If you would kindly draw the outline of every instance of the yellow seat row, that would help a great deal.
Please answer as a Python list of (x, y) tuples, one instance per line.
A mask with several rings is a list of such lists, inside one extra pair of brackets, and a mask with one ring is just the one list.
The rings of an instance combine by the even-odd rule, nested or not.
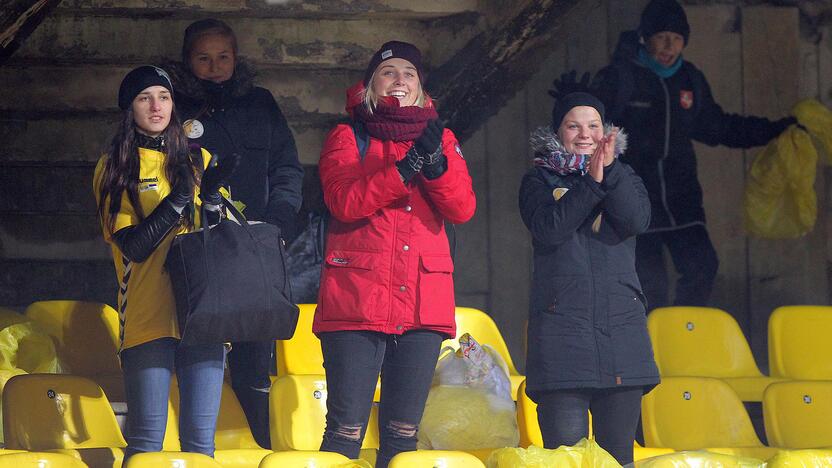
[(664, 376), (711, 377), (721, 379), (735, 391), (743, 401), (762, 401), (764, 392), (769, 385), (786, 380), (832, 380), (832, 340), (828, 339), (832, 332), (832, 306), (785, 306), (775, 310), (768, 321), (768, 343), (770, 376), (763, 375), (756, 363), (743, 333), (736, 321), (730, 314), (719, 309), (702, 307), (667, 307), (653, 310), (648, 317), (648, 328), (660, 374)]

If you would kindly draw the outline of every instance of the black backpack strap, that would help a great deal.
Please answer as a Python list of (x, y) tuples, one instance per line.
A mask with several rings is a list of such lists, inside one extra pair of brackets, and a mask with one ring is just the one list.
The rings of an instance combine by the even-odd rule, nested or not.
[(370, 136), (366, 128), (363, 123), (357, 120), (353, 120), (351, 124), (354, 134), (360, 158), (363, 161), (369, 146), (370, 140)]

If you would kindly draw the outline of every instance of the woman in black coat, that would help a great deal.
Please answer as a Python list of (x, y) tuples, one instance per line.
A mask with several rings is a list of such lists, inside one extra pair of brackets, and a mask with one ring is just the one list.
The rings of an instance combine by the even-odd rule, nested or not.
[[(243, 214), (247, 219), (266, 222), (279, 226), (283, 239), (288, 242), (295, 237), (295, 218), (301, 203), (302, 167), (299, 162), (294, 138), (280, 109), (269, 90), (253, 85), (254, 71), (238, 56), (237, 41), (234, 31), (224, 22), (214, 19), (205, 19), (190, 24), (185, 32), (182, 50), (182, 62), (165, 65), (175, 84), (177, 106), (183, 117), (185, 131), (190, 142), (203, 146), (222, 161), (236, 153), (240, 155), (238, 167), (228, 182), (231, 198), (246, 205)], [(232, 386), (244, 410), (256, 441), (263, 447), (270, 448), (268, 412), (270, 381), (274, 341), (233, 343), (228, 357)]]
[(588, 433), (588, 409), (593, 413), (593, 429), (597, 442), (623, 464), (632, 462), (634, 440), (642, 395), (658, 383), (659, 379), (646, 326), (646, 302), (635, 270), (634, 257), (635, 235), (647, 229), (650, 219), (650, 203), (643, 183), (630, 167), (616, 158), (626, 149), (626, 136), (616, 128), (603, 125), (604, 106), (597, 98), (585, 93), (572, 93), (561, 98), (554, 107), (552, 127), (538, 129), (531, 137), (535, 166), (523, 177), (519, 201), (522, 218), (533, 236), (534, 268), (528, 331), (527, 393), (538, 405), (538, 418), (546, 449), (575, 444)]

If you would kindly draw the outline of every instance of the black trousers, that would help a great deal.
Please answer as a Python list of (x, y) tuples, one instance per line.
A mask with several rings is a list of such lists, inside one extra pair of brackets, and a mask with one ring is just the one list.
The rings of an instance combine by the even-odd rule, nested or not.
[[(696, 225), (678, 230), (644, 234), (637, 236), (636, 257), (636, 269), (649, 305), (650, 309), (672, 305), (707, 306), (709, 301), (718, 268), (718, 257), (704, 225)], [(680, 275), (676, 284), (675, 298), (671, 303), (669, 299), (668, 284), (668, 275), (663, 250), (665, 244), (669, 250), (674, 267)]]
[(263, 342), (241, 342), (233, 343), (227, 358), (230, 372), (232, 387), (244, 411), (256, 442), (264, 448), (271, 449), (269, 430), (269, 393), (271, 385), (270, 374), (273, 365), (274, 341)]
[(539, 423), (545, 449), (555, 449), (562, 445), (571, 446), (588, 435), (588, 411), (592, 412), (592, 426), (595, 439), (599, 445), (607, 451), (622, 465), (633, 462), (633, 444), (640, 413), (640, 406), (643, 393), (642, 387), (619, 387), (604, 389), (571, 389), (548, 392), (539, 398), (537, 410)]
[(416, 450), (418, 428), (425, 406), (443, 338), (439, 333), (426, 330), (414, 330), (399, 336), (366, 331), (340, 331), (320, 334), (328, 390), (327, 403), (326, 427), (320, 450), (340, 453), (352, 459), (357, 458), (366, 431), (374, 393), (379, 374), (382, 382), (378, 421), (380, 441), (376, 464), (376, 468), (385, 468), (396, 453)]

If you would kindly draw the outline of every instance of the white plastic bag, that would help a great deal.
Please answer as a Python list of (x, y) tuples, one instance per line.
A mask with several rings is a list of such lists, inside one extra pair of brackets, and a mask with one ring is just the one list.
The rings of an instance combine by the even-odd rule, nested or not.
[(511, 387), (506, 364), (494, 350), (487, 346), (481, 346), (467, 333), (460, 337), (460, 350), (445, 353), (449, 348), (445, 348), (437, 366), (418, 434), (418, 448), (440, 450), (467, 450), (518, 446), (519, 440), (515, 404), (511, 396)]

